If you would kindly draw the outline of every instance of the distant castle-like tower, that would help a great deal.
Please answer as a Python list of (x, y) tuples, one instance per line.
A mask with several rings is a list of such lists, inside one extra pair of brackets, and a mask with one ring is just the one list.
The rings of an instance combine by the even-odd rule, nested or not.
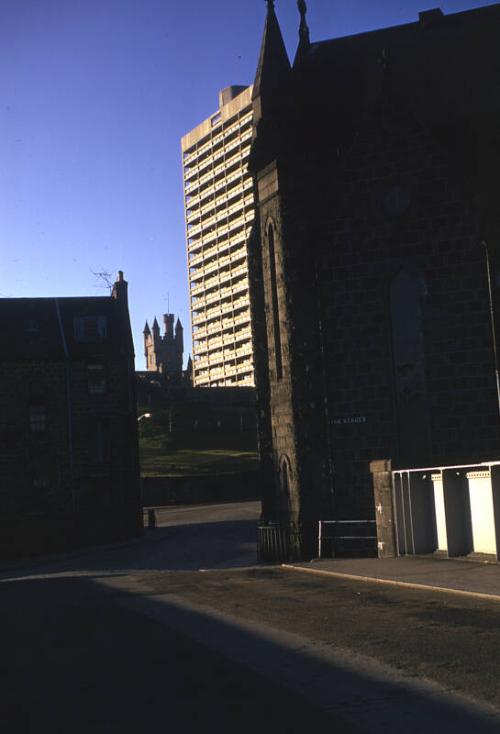
[(182, 374), (184, 344), (183, 343), (183, 328), (179, 318), (178, 318), (174, 328), (174, 314), (164, 314), (163, 318), (164, 324), (164, 335), (160, 336), (160, 328), (155, 316), (151, 330), (146, 320), (144, 331), (144, 345), (147, 371), (160, 373), (170, 378), (180, 378)]

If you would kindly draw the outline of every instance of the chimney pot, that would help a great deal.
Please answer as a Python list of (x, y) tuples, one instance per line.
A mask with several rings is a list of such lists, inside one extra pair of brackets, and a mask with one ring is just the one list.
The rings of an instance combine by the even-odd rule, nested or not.
[(419, 12), (419, 18), (420, 24), (424, 29), (428, 28), (433, 27), (439, 24), (444, 17), (443, 11), (439, 8), (435, 8), (428, 10)]

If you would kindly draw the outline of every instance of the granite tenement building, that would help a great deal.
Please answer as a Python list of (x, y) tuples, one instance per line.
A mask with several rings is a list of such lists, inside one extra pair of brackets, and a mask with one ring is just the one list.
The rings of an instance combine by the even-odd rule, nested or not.
[(299, 43), (293, 64), (289, 62), (275, 13), (274, 2), (270, 0), (253, 92), (254, 133), (249, 166), (254, 177), (257, 214), (250, 247), (250, 275), (261, 456), (268, 478), (263, 500), (263, 519), (289, 529), (291, 537), (301, 539), (289, 553), (310, 557), (318, 519), (374, 517), (369, 461), (389, 458), (398, 467), (469, 463), (498, 457), (500, 450), (499, 396), (497, 378), (500, 219), (498, 170), (500, 166), (500, 64), (497, 51), (500, 34), (500, 4), (445, 16), (439, 9), (422, 12), (414, 23), (321, 42), (310, 41), (304, 0), (299, 0), (300, 22)]
[(142, 507), (140, 491), (133, 345), (128, 314), (127, 285), (121, 272), (110, 297), (0, 299), (0, 330), (4, 347), (0, 359), (0, 440), (0, 557), (28, 555), (95, 541), (124, 537), (142, 529)]
[(182, 147), (188, 263), (193, 350), (193, 383), (195, 387), (235, 386), (246, 387), (254, 385), (252, 346), (248, 284), (247, 244), (254, 216), (253, 180), (247, 168), (252, 132), (252, 88), (232, 86), (220, 91), (218, 111), (182, 138)]

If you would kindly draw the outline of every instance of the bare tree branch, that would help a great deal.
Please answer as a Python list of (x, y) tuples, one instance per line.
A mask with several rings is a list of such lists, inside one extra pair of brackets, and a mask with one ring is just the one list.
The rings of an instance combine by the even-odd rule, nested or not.
[(111, 292), (113, 288), (113, 284), (112, 277), (111, 273), (104, 270), (102, 271), (95, 271), (91, 270), (92, 273), (97, 280), (97, 284), (93, 286), (96, 288), (107, 288)]

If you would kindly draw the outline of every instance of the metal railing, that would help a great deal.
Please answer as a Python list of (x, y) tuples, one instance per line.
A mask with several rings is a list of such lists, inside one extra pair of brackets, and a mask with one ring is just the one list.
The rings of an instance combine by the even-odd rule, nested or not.
[[(336, 545), (343, 545), (347, 551), (356, 552), (360, 549), (368, 549), (371, 544), (375, 545), (377, 540), (376, 531), (376, 520), (321, 520), (318, 524), (318, 558), (324, 558), (324, 550), (323, 545), (326, 540), (331, 541), (332, 547), (332, 556), (336, 555)], [(328, 534), (328, 527), (331, 527), (332, 533)]]
[(284, 562), (301, 558), (301, 550), (302, 540), (300, 530), (295, 526), (281, 525), (277, 523), (271, 523), (258, 526), (258, 558), (259, 562)]

